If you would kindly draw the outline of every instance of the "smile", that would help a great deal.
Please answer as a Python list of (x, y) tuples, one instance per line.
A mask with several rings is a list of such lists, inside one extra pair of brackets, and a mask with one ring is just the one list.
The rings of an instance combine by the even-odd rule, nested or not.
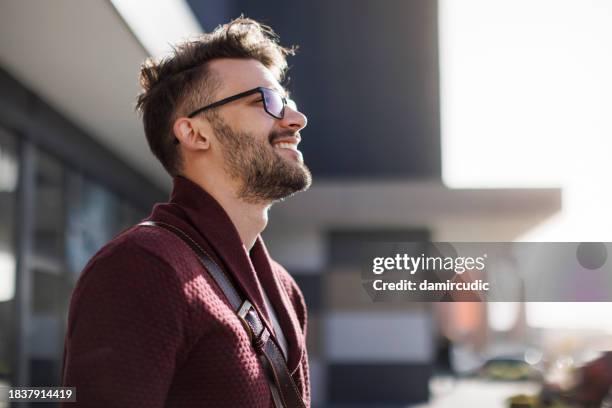
[(274, 149), (284, 150), (285, 151), (289, 151), (291, 155), (293, 155), (296, 160), (301, 163), (303, 162), (303, 158), (302, 154), (298, 149), (298, 145), (300, 141), (299, 137), (297, 138), (283, 139), (285, 140), (275, 142), (272, 144)]
[(277, 143), (273, 145), (276, 148), (280, 148), (289, 149), (297, 152), (298, 151), (297, 144), (284, 142), (280, 142), (282, 143)]

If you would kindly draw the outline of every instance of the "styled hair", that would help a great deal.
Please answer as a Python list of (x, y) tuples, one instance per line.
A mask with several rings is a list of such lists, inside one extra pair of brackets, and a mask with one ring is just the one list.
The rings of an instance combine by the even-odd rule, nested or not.
[(179, 175), (183, 166), (179, 147), (174, 143), (173, 124), (176, 119), (200, 107), (213, 102), (214, 95), (220, 84), (219, 79), (207, 66), (210, 61), (221, 58), (254, 59), (260, 62), (274, 74), (277, 80), (282, 81), (287, 70), (286, 55), (294, 55), (295, 47), (285, 48), (278, 44), (278, 37), (271, 28), (248, 18), (240, 17), (226, 24), (219, 26), (212, 32), (175, 46), (169, 56), (157, 61), (148, 58), (140, 68), (140, 83), (142, 91), (137, 98), (136, 109), (141, 115), (145, 133), (150, 149), (171, 176)]

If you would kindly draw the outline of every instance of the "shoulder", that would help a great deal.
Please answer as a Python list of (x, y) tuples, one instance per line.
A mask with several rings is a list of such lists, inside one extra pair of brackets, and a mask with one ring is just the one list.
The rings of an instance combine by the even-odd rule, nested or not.
[(92, 257), (83, 270), (77, 282), (74, 295), (78, 297), (81, 292), (101, 291), (107, 288), (116, 291), (120, 288), (126, 289), (130, 288), (134, 291), (143, 290), (150, 290), (156, 287), (165, 288), (171, 290), (180, 286), (180, 278), (177, 274), (177, 260), (185, 260), (184, 250), (179, 239), (161, 229), (138, 226), (134, 226), (120, 234), (104, 246)]
[[(185, 279), (181, 272), (167, 255), (168, 250), (157, 245), (161, 235), (153, 228), (133, 227), (113, 239), (96, 253), (86, 266), (76, 284), (71, 297), (68, 319), (67, 338), (73, 344), (80, 344), (87, 348), (88, 341), (114, 345), (113, 347), (122, 347), (147, 342), (146, 346), (154, 346), (156, 341), (165, 342), (169, 339), (177, 344), (186, 341), (191, 342), (196, 336), (194, 307), (190, 295), (185, 287)], [(116, 339), (129, 339), (122, 346), (117, 346)]]
[(149, 263), (153, 262), (159, 265), (174, 266), (177, 261), (184, 260), (186, 253), (191, 253), (190, 248), (178, 237), (162, 228), (136, 225), (123, 232), (114, 238), (105, 245), (94, 255), (86, 266), (84, 272), (97, 264), (104, 263), (110, 263), (114, 265), (126, 265), (137, 266), (142, 262)]
[(90, 270), (103, 264), (109, 266), (116, 266), (125, 265), (136, 266), (141, 262), (149, 263), (153, 260), (158, 261), (155, 263), (164, 263), (164, 253), (168, 252), (168, 239), (172, 237), (166, 236), (162, 230), (157, 228), (150, 228), (136, 225), (132, 227), (115, 237), (95, 253), (83, 270), (84, 275)]

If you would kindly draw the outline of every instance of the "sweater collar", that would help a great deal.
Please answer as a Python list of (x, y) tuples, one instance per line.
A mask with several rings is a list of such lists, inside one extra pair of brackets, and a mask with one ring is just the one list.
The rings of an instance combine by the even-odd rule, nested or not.
[(262, 285), (265, 285), (266, 293), (276, 312), (284, 334), (289, 344), (288, 368), (292, 371), (299, 364), (304, 346), (299, 324), (294, 314), (287, 311), (294, 309), (273, 270), (270, 257), (261, 236), (258, 236), (249, 254), (241, 239), (237, 230), (226, 211), (211, 195), (194, 182), (182, 176), (176, 176), (173, 180), (173, 189), (169, 203), (180, 208), (183, 216), (208, 244), (226, 267), (226, 272), (230, 273), (243, 292), (258, 310), (269, 330), (273, 328), (264, 302)]

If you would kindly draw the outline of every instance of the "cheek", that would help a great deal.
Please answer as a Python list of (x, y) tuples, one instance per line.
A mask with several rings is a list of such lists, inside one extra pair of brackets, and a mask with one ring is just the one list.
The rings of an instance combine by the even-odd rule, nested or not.
[(259, 141), (264, 140), (268, 141), (270, 133), (273, 131), (275, 123), (275, 119), (271, 117), (267, 114), (262, 106), (256, 106), (243, 113), (245, 114), (240, 116), (240, 124), (244, 130), (256, 136)]
[(255, 129), (251, 128), (243, 133), (243, 137), (248, 138), (248, 141), (245, 140), (242, 144), (243, 146), (250, 145), (253, 151), (258, 151), (259, 156), (261, 154), (268, 155), (273, 152), (274, 148), (270, 143), (270, 131), (267, 129)]
[(263, 106), (253, 106), (234, 112), (227, 112), (230, 113), (225, 120), (237, 132), (250, 135), (258, 144), (264, 144), (268, 146), (271, 146), (269, 142), (270, 136), (274, 131), (275, 120), (272, 118), (264, 111)]
[(272, 147), (270, 143), (271, 136), (274, 134), (273, 128), (269, 126), (262, 126), (257, 128), (252, 127), (250, 133), (258, 144), (267, 146)]

